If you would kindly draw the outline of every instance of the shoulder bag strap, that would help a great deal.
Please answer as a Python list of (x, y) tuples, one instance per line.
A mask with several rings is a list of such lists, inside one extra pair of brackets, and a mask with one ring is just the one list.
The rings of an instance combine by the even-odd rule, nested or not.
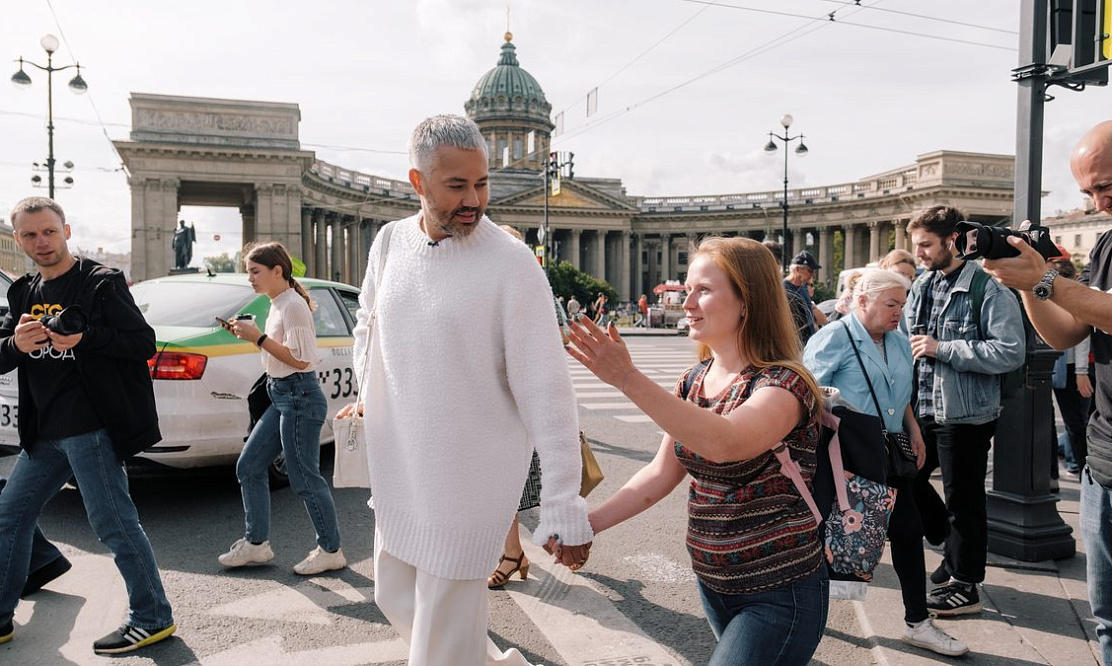
[(363, 389), (368, 379), (371, 362), (370, 356), (373, 348), (372, 341), (377, 318), (377, 295), (380, 289), (389, 247), (391, 233), (396, 222), (391, 222), (383, 227), (381, 233), (382, 249), (376, 273), (375, 289), (370, 308), (370, 323), (368, 333), (367, 349), (363, 375), (357, 387), (356, 400), (356, 405), (361, 405)]
[(881, 422), (882, 432), (887, 438), (887, 431), (882, 412), (867, 370), (864, 365), (861, 357), (856, 345), (850, 332), (848, 324), (844, 324), (844, 329), (854, 352), (855, 356), (864, 376), (876, 409), (877, 415)]

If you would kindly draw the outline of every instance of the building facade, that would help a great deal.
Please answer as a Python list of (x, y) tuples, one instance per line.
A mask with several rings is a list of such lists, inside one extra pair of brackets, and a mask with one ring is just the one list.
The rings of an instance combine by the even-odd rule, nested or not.
[[(916, 209), (940, 203), (957, 205), (973, 220), (996, 224), (1012, 215), (1014, 160), (1011, 156), (939, 150), (919, 156), (912, 163), (851, 182), (789, 190), (785, 201), (783, 191), (650, 197), (628, 194), (620, 178), (564, 177), (558, 194), (546, 196), (544, 170), (554, 127), (541, 85), (519, 64), (511, 35), (507, 32), (496, 66), (480, 77), (463, 109), (480, 127), (490, 147), (491, 197), (488, 214), (495, 222), (517, 227), (534, 246), (546, 228), (553, 257), (610, 282), (623, 299), (634, 299), (664, 280), (685, 278), (690, 245), (706, 234), (778, 239), (785, 202), (789, 212), (788, 252), (809, 248), (823, 266), (819, 279), (835, 279), (840, 268), (864, 265), (895, 247), (907, 247), (905, 227)], [(114, 142), (130, 173), (133, 236), (132, 267), (136, 281), (166, 274), (174, 264), (170, 242), (182, 205), (236, 206), (241, 212), (244, 243), (263, 238), (279, 240), (301, 255), (309, 275), (359, 284), (374, 235), (383, 223), (416, 213), (420, 202), (408, 182), (361, 173), (317, 159), (313, 152), (301, 150), (298, 135), (300, 112), (298, 105), (132, 93), (130, 100), (133, 116), (130, 140)], [(844, 247), (844, 260), (834, 265), (835, 242)]]

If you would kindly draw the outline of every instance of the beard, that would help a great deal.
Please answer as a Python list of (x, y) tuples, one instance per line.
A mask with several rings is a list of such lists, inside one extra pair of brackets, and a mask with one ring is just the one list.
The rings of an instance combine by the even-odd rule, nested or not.
[(944, 256), (934, 259), (929, 266), (929, 270), (936, 271), (944, 271), (952, 265), (954, 260), (954, 255), (948, 251)]
[[(484, 213), (483, 209), (479, 207), (459, 207), (449, 212), (433, 211), (433, 227), (449, 236), (461, 238), (467, 236), (476, 228)], [(475, 221), (471, 223), (456, 221), (456, 215), (472, 213)]]

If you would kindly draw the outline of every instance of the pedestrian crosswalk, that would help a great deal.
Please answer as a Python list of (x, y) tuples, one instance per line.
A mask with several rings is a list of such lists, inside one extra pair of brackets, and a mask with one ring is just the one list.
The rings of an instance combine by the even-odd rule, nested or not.
[[(625, 423), (647, 423), (652, 421), (618, 390), (598, 379), (577, 361), (569, 356), (568, 363), (579, 407), (594, 413), (603, 413)], [(634, 364), (646, 375), (668, 390), (672, 390), (678, 377), (697, 360), (691, 346), (673, 347), (662, 347), (656, 344), (626, 341)]]

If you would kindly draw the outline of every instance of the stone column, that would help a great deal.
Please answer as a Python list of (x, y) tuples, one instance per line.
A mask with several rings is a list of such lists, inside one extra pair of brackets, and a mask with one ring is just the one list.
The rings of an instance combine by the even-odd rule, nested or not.
[(871, 221), (868, 223), (869, 233), (869, 254), (866, 263), (879, 260), (881, 256), (881, 237), (883, 226), (879, 221)]
[(817, 236), (818, 262), (822, 267), (819, 272), (819, 282), (828, 283), (832, 277), (834, 268), (833, 263), (833, 235), (830, 227), (823, 227), (816, 230)]
[(362, 220), (357, 217), (351, 217), (350, 222), (347, 226), (347, 235), (348, 262), (346, 279), (346, 283), (354, 285), (358, 284), (360, 268), (360, 233), (362, 224)]
[(598, 230), (596, 233), (595, 245), (596, 255), (595, 271), (594, 272), (596, 277), (602, 280), (606, 280), (606, 246), (607, 232), (604, 230)]
[(132, 177), (130, 181), (132, 200), (132, 279), (139, 280), (167, 275), (174, 264), (172, 241), (174, 231), (177, 226), (179, 208), (178, 191), (180, 183), (177, 179), (157, 179)]
[(631, 272), (630, 247), (631, 233), (628, 231), (621, 231), (620, 236), (619, 271), (620, 280), (619, 297), (623, 300), (630, 300), (631, 296), (630, 292)]
[(276, 236), (273, 215), (273, 211), (275, 195), (275, 186), (270, 183), (256, 183), (255, 188), (254, 209), (255, 207), (254, 226), (250, 239), (247, 238), (245, 228), (245, 243), (255, 241), (261, 238), (278, 240), (282, 242), (286, 240), (283, 236)]
[(568, 247), (569, 259), (576, 269), (581, 269), (582, 264), (581, 257), (581, 238), (582, 230), (578, 229), (571, 229), (569, 232), (569, 249)]
[[(244, 245), (254, 241), (257, 237), (257, 206), (254, 204), (247, 204), (240, 207), (242, 223), (242, 236)], [(243, 270), (243, 266), (237, 266), (237, 272)]]
[(329, 276), (327, 247), (328, 249), (327, 232), (327, 215), (325, 210), (316, 207), (313, 211), (313, 222), (315, 234), (314, 253), (314, 271), (311, 276), (322, 279), (327, 279)]
[(634, 270), (633, 285), (633, 297), (639, 298), (641, 294), (646, 293), (644, 286), (644, 272), (643, 259), (644, 241), (643, 234), (639, 233), (634, 235), (634, 253), (635, 255), (633, 263)]
[(895, 249), (907, 249), (906, 222), (901, 219), (895, 219), (893, 223), (895, 231)]
[(854, 224), (850, 223), (843, 226), (844, 240), (844, 261), (845, 265), (842, 269), (859, 268), (859, 261), (857, 255), (857, 230)]
[(315, 260), (313, 244), (312, 221), (312, 217), (313, 209), (306, 207), (301, 207), (301, 260), (305, 263), (307, 276), (315, 276)]
[(661, 270), (661, 281), (675, 279), (673, 272), (672, 257), (671, 235), (666, 233), (661, 236), (662, 261)]
[(330, 212), (328, 216), (330, 227), (331, 256), (330, 259), (329, 272), (327, 279), (335, 281), (341, 281), (343, 277), (344, 266), (343, 217), (337, 213)]

